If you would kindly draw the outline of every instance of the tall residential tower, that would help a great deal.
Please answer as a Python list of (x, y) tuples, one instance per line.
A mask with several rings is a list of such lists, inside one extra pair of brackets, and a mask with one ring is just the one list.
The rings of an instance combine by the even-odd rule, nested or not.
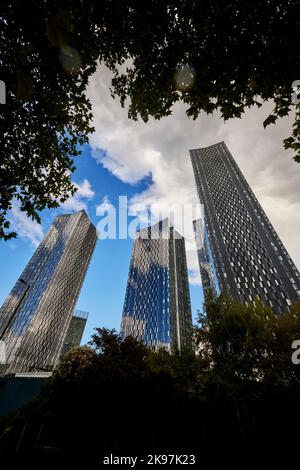
[(5, 346), (6, 363), (0, 366), (0, 374), (12, 374), (20, 372), (51, 370), (58, 360), (86, 272), (95, 247), (97, 237), (95, 228), (90, 222), (85, 212), (81, 211), (75, 214), (58, 216), (55, 220), (48, 233), (38, 247), (18, 280), (0, 310), (0, 339)]
[(84, 311), (79, 310), (75, 310), (71, 318), (61, 351), (61, 356), (64, 356), (73, 348), (79, 347), (82, 339), (87, 320), (89, 313)]
[[(190, 150), (190, 154), (200, 201), (204, 206), (204, 232), (205, 242), (201, 248), (204, 261), (210, 260), (211, 267), (209, 272), (215, 273), (219, 288), (242, 303), (254, 301), (258, 297), (265, 303), (273, 307), (277, 314), (288, 311), (292, 302), (300, 299), (300, 274), (275, 231), (269, 220), (233, 158), (223, 141), (206, 148)], [(204, 284), (208, 281), (201, 273)]]
[(194, 231), (197, 250), (198, 259), (203, 291), (204, 295), (204, 299), (208, 299), (207, 298), (209, 291), (214, 297), (219, 295), (220, 291), (217, 276), (214, 267), (214, 263), (211, 250), (210, 245), (207, 228), (205, 226), (203, 219), (198, 219), (193, 222)]
[(138, 232), (136, 238), (133, 249), (130, 267), (121, 326), (121, 332), (123, 336), (131, 335), (137, 339), (142, 341), (148, 346), (153, 348), (164, 347), (168, 350), (191, 348), (191, 333), (192, 321), (184, 239), (174, 228), (170, 227), (166, 219), (154, 225)]

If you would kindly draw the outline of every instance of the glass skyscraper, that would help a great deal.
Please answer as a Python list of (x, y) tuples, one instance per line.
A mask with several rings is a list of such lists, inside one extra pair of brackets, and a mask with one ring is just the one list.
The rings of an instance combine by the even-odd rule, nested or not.
[[(200, 226), (194, 223), (198, 240), (204, 239), (202, 246), (198, 245), (198, 253), (204, 292), (207, 286), (214, 289), (217, 279), (218, 289), (226, 292), (232, 297), (243, 303), (252, 302), (258, 297), (266, 304), (272, 306), (275, 312), (279, 314), (288, 311), (292, 302), (300, 299), (300, 274), (275, 231), (269, 220), (233, 158), (223, 141), (206, 148), (190, 150), (190, 154), (200, 201), (204, 206), (204, 227), (202, 231)], [(208, 270), (204, 270), (206, 266), (210, 266)]]
[(137, 233), (133, 249), (125, 298), (121, 327), (121, 335), (126, 336), (131, 335), (153, 349), (163, 347), (171, 352), (177, 349), (191, 349), (191, 331), (192, 323), (188, 277), (184, 239), (174, 228), (169, 227), (168, 218), (150, 227), (143, 229)]
[(62, 348), (61, 352), (61, 356), (64, 356), (73, 348), (80, 346), (80, 345), (86, 324), (88, 316), (88, 312), (83, 311), (79, 310), (75, 310), (71, 318), (71, 319)]
[(193, 222), (198, 259), (203, 291), (205, 300), (207, 298), (209, 291), (214, 297), (220, 295), (220, 290), (217, 277), (215, 270), (214, 263), (210, 246), (207, 228), (205, 226), (203, 219), (199, 219)]
[(95, 227), (91, 224), (84, 210), (75, 214), (58, 216), (55, 220), (48, 233), (38, 247), (18, 280), (0, 310), (0, 340), (5, 343), (6, 364), (0, 365), (0, 374), (12, 374), (20, 372), (51, 370), (57, 361), (69, 326), (74, 308), (94, 250), (97, 238)]

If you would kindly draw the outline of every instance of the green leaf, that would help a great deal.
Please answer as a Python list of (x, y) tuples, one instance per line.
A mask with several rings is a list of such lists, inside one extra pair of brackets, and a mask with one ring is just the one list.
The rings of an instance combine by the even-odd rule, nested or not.
[(265, 128), (270, 124), (274, 124), (276, 121), (278, 117), (279, 116), (273, 115), (275, 114), (270, 114), (267, 118), (263, 123), (264, 128)]
[(66, 44), (70, 42), (71, 38), (71, 34), (74, 29), (72, 21), (72, 14), (66, 10), (62, 10), (54, 16), (49, 17), (46, 21), (46, 30), (48, 38), (50, 44), (57, 47), (61, 47)]
[(33, 82), (31, 78), (23, 73), (23, 72), (17, 65), (17, 87), (16, 96), (22, 100), (28, 100), (31, 96), (33, 88)]

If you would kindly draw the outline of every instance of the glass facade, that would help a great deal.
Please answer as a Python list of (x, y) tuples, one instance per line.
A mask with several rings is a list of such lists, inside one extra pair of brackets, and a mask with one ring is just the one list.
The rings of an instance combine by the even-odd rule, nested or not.
[(6, 364), (0, 365), (0, 374), (7, 374), (43, 370), (50, 370), (57, 362), (71, 319), (78, 296), (97, 240), (96, 229), (90, 222), (85, 212), (81, 211), (75, 214), (58, 216), (54, 222), (45, 238), (38, 247), (16, 284), (0, 309), (0, 339), (5, 342), (6, 352)]
[(170, 351), (176, 349), (191, 348), (191, 331), (192, 321), (184, 239), (174, 229), (169, 227), (168, 220), (166, 220), (138, 232), (136, 238), (133, 249), (125, 298), (121, 327), (121, 335), (126, 336), (131, 335), (137, 339), (142, 341), (148, 346), (155, 349), (163, 346)]
[(61, 356), (65, 355), (73, 348), (80, 346), (80, 345), (86, 324), (89, 313), (84, 311), (79, 310), (75, 310), (72, 316), (61, 351)]
[(200, 219), (193, 222), (198, 259), (203, 290), (205, 299), (207, 298), (209, 291), (214, 297), (220, 295), (220, 290), (219, 285), (216, 273), (216, 270), (212, 254), (208, 231), (203, 219)]
[(226, 292), (231, 296), (243, 303), (253, 302), (258, 296), (265, 304), (272, 306), (277, 314), (288, 311), (292, 302), (300, 299), (300, 274), (275, 231), (269, 220), (229, 151), (224, 142), (221, 142), (206, 148), (190, 150), (190, 154), (200, 201), (204, 206), (204, 216), (206, 240), (200, 258), (200, 269), (204, 286), (207, 282), (205, 272), (201, 271), (202, 255), (207, 263), (210, 250), (212, 255), (210, 261), (211, 269), (216, 275), (220, 290)]

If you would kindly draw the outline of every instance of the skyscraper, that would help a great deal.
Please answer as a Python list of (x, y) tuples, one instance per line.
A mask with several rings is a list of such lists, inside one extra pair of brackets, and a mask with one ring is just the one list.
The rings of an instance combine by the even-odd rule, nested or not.
[(57, 362), (83, 281), (97, 240), (96, 229), (90, 222), (86, 214), (83, 210), (75, 214), (58, 216), (55, 220), (48, 233), (38, 247), (18, 280), (0, 310), (0, 340), (5, 343), (6, 364), (0, 365), (0, 374), (10, 374), (21, 372), (48, 370), (52, 368)]
[(133, 249), (125, 298), (121, 327), (121, 332), (123, 336), (131, 335), (153, 349), (164, 347), (168, 350), (191, 348), (191, 329), (192, 323), (184, 238), (169, 225), (167, 218), (154, 225), (138, 232), (136, 238)]
[[(275, 231), (269, 220), (229, 151), (224, 141), (205, 148), (190, 150), (190, 154), (200, 201), (204, 206), (204, 232), (205, 242), (202, 249), (203, 256), (211, 265), (211, 272), (215, 273), (220, 290), (226, 292), (234, 298), (243, 303), (254, 301), (258, 296), (264, 303), (273, 307), (276, 313), (282, 313), (288, 311), (292, 302), (300, 299), (300, 274)], [(201, 275), (205, 285), (205, 277), (202, 269)]]
[(65, 356), (72, 348), (80, 346), (80, 345), (86, 324), (88, 316), (88, 312), (86, 312), (79, 310), (75, 310), (71, 318), (64, 342), (61, 351), (61, 356)]
[(210, 247), (207, 228), (205, 226), (203, 219), (199, 219), (193, 222), (198, 259), (204, 297), (206, 299), (209, 291), (214, 297), (220, 294), (220, 291), (217, 276), (214, 267), (214, 263)]

